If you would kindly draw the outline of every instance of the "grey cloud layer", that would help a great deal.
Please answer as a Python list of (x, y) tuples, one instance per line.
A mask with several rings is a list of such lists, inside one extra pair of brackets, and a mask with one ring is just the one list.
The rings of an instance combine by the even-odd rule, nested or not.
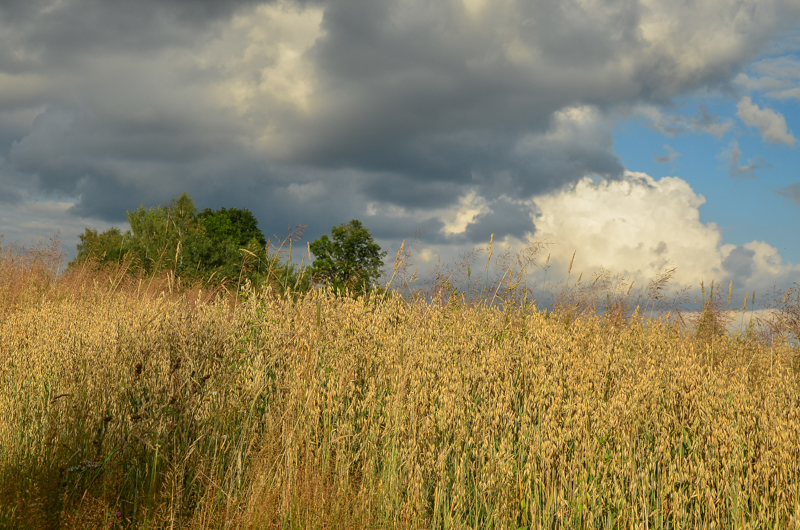
[[(251, 207), (268, 232), (289, 222), (309, 223), (312, 234), (324, 232), (333, 224), (364, 216), (367, 202), (378, 205), (370, 224), (379, 237), (394, 238), (416, 231), (384, 213), (394, 206), (421, 210), (431, 240), (481, 241), (491, 232), (521, 236), (534, 229), (528, 213), (500, 198), (524, 199), (574, 183), (591, 173), (617, 179), (624, 170), (613, 149), (609, 115), (637, 105), (659, 105), (697, 88), (724, 86), (776, 36), (799, 19), (796, 2), (788, 0), (726, 2), (715, 0), (675, 3), (652, 0), (463, 2), (458, 1), (338, 0), (284, 3), (248, 1), (149, 0), (125, 3), (99, 0), (13, 1), (0, 5), (0, 116), (18, 116), (0, 123), (0, 201), (44, 193), (62, 197), (81, 197), (74, 213), (118, 221), (123, 211), (142, 202), (155, 203), (188, 189), (200, 204)], [(441, 234), (442, 221), (430, 212), (452, 207), (471, 189), (487, 199), (492, 211), (477, 217), (460, 237)], [(281, 23), (320, 13), (320, 27), (310, 46), (287, 53), (282, 45)], [(299, 86), (307, 92), (308, 108), (282, 97)], [(282, 71), (282, 61), (308, 66)], [(287, 90), (273, 88), (286, 79)]]
[(780, 196), (784, 197), (788, 199), (796, 204), (800, 205), (800, 181), (789, 185), (776, 191), (775, 193)]

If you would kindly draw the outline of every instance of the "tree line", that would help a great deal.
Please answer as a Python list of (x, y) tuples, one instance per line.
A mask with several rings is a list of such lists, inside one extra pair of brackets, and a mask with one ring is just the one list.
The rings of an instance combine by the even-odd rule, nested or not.
[(248, 209), (228, 208), (198, 210), (188, 192), (164, 204), (148, 208), (143, 205), (126, 213), (131, 229), (124, 232), (114, 226), (102, 232), (87, 227), (79, 237), (77, 256), (68, 266), (73, 267), (87, 263), (95, 263), (100, 266), (124, 264), (131, 273), (153, 274), (169, 270), (184, 280), (218, 284), (248, 281), (257, 286), (270, 282), (284, 289), (306, 290), (316, 285), (328, 285), (338, 291), (365, 292), (380, 277), (385, 255), (368, 230), (358, 219), (332, 228), (330, 237), (325, 234), (310, 244), (309, 249), (314, 258), (311, 265), (302, 269), (281, 258), (280, 252), (272, 252), (255, 216)]

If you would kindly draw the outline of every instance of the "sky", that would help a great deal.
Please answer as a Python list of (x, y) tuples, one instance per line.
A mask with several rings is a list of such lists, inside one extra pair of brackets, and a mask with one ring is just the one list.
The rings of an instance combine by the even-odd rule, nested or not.
[(161, 204), (186, 191), (200, 208), (250, 208), (267, 237), (281, 236), (288, 226), (305, 225), (307, 242), (352, 219), (359, 219), (389, 253), (415, 237), (413, 262), (422, 269), (489, 245), (516, 252), (537, 241), (547, 241), (552, 276), (566, 272), (574, 254), (573, 270), (589, 274), (602, 268), (643, 283), (671, 266), (680, 285), (732, 281), (737, 292), (787, 287), (800, 279), (800, 155), (800, 1), (796, 0), (297, 0), (266, 1), (248, 0), (4, 0), (0, 5), (0, 231), (6, 243), (58, 236), (71, 259), (83, 228), (126, 227), (126, 210)]

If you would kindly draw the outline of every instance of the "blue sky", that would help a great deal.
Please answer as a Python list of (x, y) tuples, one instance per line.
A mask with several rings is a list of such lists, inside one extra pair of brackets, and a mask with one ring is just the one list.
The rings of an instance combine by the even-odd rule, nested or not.
[(421, 230), (413, 260), (422, 270), (489, 245), (516, 253), (538, 241), (547, 241), (553, 278), (565, 273), (574, 253), (576, 270), (589, 274), (604, 269), (644, 284), (666, 268), (676, 267), (675, 282), (695, 287), (702, 281), (733, 282), (737, 291), (785, 287), (800, 279), (800, 242), (793, 228), (800, 222), (800, 168), (796, 134), (800, 136), (800, 4), (795, 0), (693, 0), (687, 3), (658, 0), (240, 0), (142, 0), (131, 4), (101, 0), (8, 0), (0, 3), (0, 232), (6, 241), (26, 242), (58, 233), (69, 258), (84, 228), (127, 227), (125, 212), (142, 204), (152, 207), (188, 191), (198, 206), (250, 208), (268, 237), (281, 236), (289, 225), (305, 225), (309, 242), (338, 224), (359, 218), (390, 254)]
[[(700, 220), (706, 223), (713, 222), (719, 226), (725, 242), (740, 245), (755, 239), (763, 239), (773, 243), (787, 260), (800, 264), (800, 239), (797, 228), (800, 224), (800, 206), (776, 192), (800, 180), (800, 155), (796, 147), (765, 141), (756, 129), (748, 127), (737, 118), (736, 98), (718, 96), (713, 98), (694, 97), (681, 102), (680, 115), (688, 120), (697, 113), (698, 106), (704, 105), (723, 122), (731, 121), (730, 131), (719, 137), (704, 132), (670, 135), (658, 130), (649, 119), (634, 116), (615, 125), (615, 149), (629, 170), (645, 172), (655, 178), (678, 176), (689, 182), (694, 190), (705, 197), (706, 202), (700, 209)], [(774, 100), (758, 94), (752, 100), (762, 107), (772, 109), (785, 117), (789, 130), (800, 129), (800, 111), (797, 100)], [(742, 154), (742, 166), (749, 160), (762, 160), (760, 168), (753, 171), (751, 176), (731, 177), (728, 171), (729, 157), (723, 156), (735, 139)]]

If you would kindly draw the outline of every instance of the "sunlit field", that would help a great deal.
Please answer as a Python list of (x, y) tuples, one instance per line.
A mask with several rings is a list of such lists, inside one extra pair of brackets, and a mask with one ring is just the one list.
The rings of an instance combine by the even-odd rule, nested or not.
[(168, 274), (149, 279), (91, 266), (57, 274), (55, 249), (44, 247), (30, 254), (3, 251), (0, 275), (0, 528), (26, 529), (512, 528), (800, 528), (800, 352), (797, 346), (797, 289), (777, 300), (772, 322), (754, 323), (741, 333), (725, 334), (727, 288), (703, 287), (712, 301), (699, 317), (656, 309), (660, 291), (650, 290), (651, 301), (601, 295), (564, 284), (548, 310), (536, 301), (538, 293), (483, 288), (471, 293), (441, 282), (419, 298), (390, 289), (353, 299), (319, 289), (304, 293), (243, 286), (228, 290), (181, 286)]

